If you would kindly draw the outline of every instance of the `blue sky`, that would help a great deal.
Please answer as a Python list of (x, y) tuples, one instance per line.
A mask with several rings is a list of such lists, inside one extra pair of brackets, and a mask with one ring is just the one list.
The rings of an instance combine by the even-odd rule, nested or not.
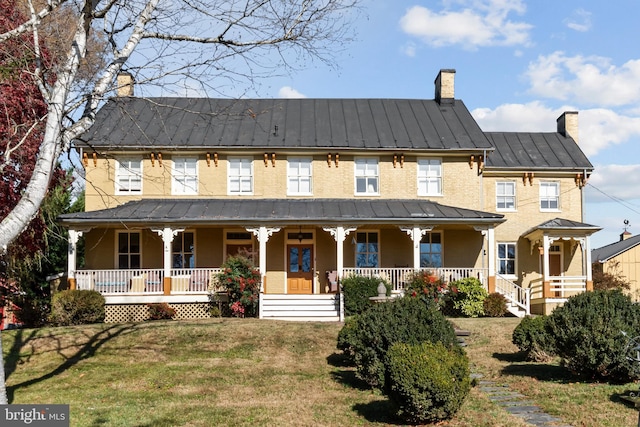
[(393, 1), (365, 0), (363, 17), (357, 21), (358, 40), (335, 55), (340, 67), (335, 71), (319, 63), (310, 63), (307, 68), (289, 76), (269, 78), (260, 87), (256, 95), (266, 97), (288, 97), (433, 98), (433, 81), (441, 68), (456, 68), (456, 97), (463, 100), (485, 131), (555, 131), (557, 117), (564, 111), (579, 111), (579, 143), (596, 168), (586, 188), (586, 222), (604, 228), (592, 237), (593, 248), (617, 241), (624, 228), (624, 219), (630, 220), (629, 232), (640, 233), (640, 44), (640, 3), (636, 0), (599, 1), (545, 0), (469, 0)]

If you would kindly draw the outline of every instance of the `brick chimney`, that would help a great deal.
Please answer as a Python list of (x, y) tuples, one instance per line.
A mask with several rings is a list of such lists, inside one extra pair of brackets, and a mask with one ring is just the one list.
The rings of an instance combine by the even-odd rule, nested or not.
[(454, 104), (454, 94), (455, 69), (441, 69), (439, 73), (434, 82), (435, 86), (435, 100), (440, 104)]
[(133, 77), (130, 73), (126, 72), (120, 72), (117, 77), (117, 97), (129, 97), (134, 95), (134, 82)]
[(569, 111), (563, 113), (557, 120), (557, 132), (564, 136), (573, 138), (576, 143), (579, 141), (578, 136), (578, 111)]

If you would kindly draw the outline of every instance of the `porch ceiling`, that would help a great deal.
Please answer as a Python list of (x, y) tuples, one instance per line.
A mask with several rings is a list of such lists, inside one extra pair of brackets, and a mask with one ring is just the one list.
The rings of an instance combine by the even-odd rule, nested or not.
[(279, 226), (292, 224), (337, 225), (379, 224), (424, 225), (456, 224), (494, 226), (505, 221), (504, 215), (443, 205), (427, 200), (329, 199), (297, 199), (291, 200), (273, 199), (146, 199), (126, 203), (115, 208), (61, 215), (58, 220), (64, 225), (70, 227), (82, 227), (115, 224), (182, 225), (268, 225)]

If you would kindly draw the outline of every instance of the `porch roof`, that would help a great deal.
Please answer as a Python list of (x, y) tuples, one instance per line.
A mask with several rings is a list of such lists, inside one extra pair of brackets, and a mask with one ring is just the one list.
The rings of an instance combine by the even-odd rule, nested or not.
[(318, 225), (343, 224), (391, 224), (416, 225), (463, 224), (473, 226), (494, 226), (505, 221), (504, 215), (443, 205), (429, 200), (420, 200), (324, 199), (297, 199), (291, 200), (273, 199), (145, 199), (131, 202), (109, 209), (60, 215), (59, 219), (62, 224), (69, 227), (93, 226), (114, 224), (187, 225), (217, 225), (221, 224), (254, 225), (267, 225), (314, 224)]
[(539, 240), (544, 234), (556, 237), (584, 237), (588, 236), (602, 229), (601, 227), (572, 220), (560, 218), (556, 218), (542, 223), (530, 229), (524, 233), (524, 237), (533, 242)]

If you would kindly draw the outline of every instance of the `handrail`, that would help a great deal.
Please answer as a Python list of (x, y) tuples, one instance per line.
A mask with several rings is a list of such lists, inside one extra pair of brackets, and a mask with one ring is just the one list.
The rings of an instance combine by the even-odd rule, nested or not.
[(507, 278), (499, 274), (496, 274), (496, 291), (504, 296), (508, 301), (524, 310), (526, 315), (530, 315), (531, 289), (521, 287)]

